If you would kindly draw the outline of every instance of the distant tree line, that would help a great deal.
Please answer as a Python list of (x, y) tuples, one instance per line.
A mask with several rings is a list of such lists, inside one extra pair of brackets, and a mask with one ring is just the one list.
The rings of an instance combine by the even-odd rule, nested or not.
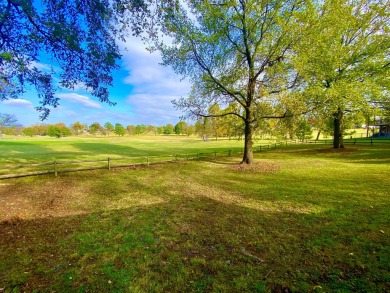
[[(238, 117), (231, 115), (223, 116), (224, 111), (240, 111), (231, 104), (226, 110), (221, 110), (219, 106), (216, 104), (210, 107), (209, 112), (218, 115), (223, 115), (219, 117), (201, 117), (193, 124), (189, 124), (185, 121), (181, 121), (174, 125), (168, 124), (159, 126), (142, 124), (124, 126), (118, 122), (114, 124), (109, 122), (102, 124), (95, 122), (89, 125), (78, 121), (68, 126), (63, 123), (49, 124), (36, 124), (26, 127), (24, 127), (17, 123), (15, 116), (7, 114), (0, 114), (0, 134), (11, 135), (38, 136), (63, 137), (75, 135), (112, 136), (164, 135), (174, 135), (191, 136), (196, 135), (200, 137), (205, 141), (212, 139), (218, 140), (219, 138), (238, 139), (243, 139), (244, 135), (244, 126)], [(278, 120), (264, 120), (256, 125), (255, 131), (255, 135), (260, 138), (272, 137), (284, 140), (287, 139), (297, 139), (301, 140), (314, 138), (318, 139), (320, 134), (326, 137), (333, 135), (333, 122), (331, 117), (326, 118), (321, 118), (310, 115), (294, 116)], [(345, 122), (345, 127), (348, 129), (359, 127), (365, 124), (369, 125), (376, 116), (367, 117), (361, 114), (349, 115)], [(353, 133), (346, 133), (347, 136)], [(380, 112), (377, 110), (376, 115)]]

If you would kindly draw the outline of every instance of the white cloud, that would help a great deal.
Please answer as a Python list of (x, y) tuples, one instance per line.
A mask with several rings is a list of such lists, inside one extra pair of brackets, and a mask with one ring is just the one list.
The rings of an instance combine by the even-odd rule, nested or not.
[(57, 97), (64, 101), (68, 101), (69, 102), (78, 104), (88, 108), (101, 109), (102, 107), (99, 103), (92, 100), (89, 97), (82, 95), (74, 93), (65, 93), (63, 94), (57, 94)]
[(2, 102), (4, 105), (11, 106), (19, 108), (26, 108), (30, 109), (33, 108), (33, 104), (29, 101), (22, 99), (9, 99), (11, 100), (6, 100)]
[(124, 69), (128, 71), (128, 76), (124, 78), (123, 82), (133, 86), (132, 94), (127, 97), (126, 103), (130, 105), (135, 116), (146, 121), (140, 123), (162, 124), (177, 122), (182, 114), (180, 111), (175, 110), (171, 101), (187, 95), (190, 90), (190, 83), (186, 80), (180, 81), (181, 77), (175, 74), (171, 68), (160, 65), (161, 61), (160, 55), (156, 52), (152, 54), (145, 49), (145, 45), (139, 39), (132, 37), (126, 44), (128, 50), (123, 53)]
[(31, 61), (31, 67), (35, 67), (39, 70), (44, 71), (50, 71), (54, 68), (51, 65), (43, 63), (33, 61), (32, 63)]
[(168, 123), (177, 123), (182, 113), (179, 111), (175, 110), (171, 102), (174, 99), (179, 97), (174, 96), (164, 95), (159, 95), (157, 96), (149, 94), (136, 94), (128, 96), (126, 103), (132, 106), (132, 110), (138, 123), (152, 124), (161, 125)]

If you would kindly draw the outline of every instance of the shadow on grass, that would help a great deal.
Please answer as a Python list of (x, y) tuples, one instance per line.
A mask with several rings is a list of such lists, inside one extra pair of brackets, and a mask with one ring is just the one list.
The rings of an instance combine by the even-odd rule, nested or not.
[[(333, 212), (325, 212), (317, 214), (301, 214), (289, 212), (267, 212), (225, 203), (208, 198), (176, 198), (172, 194), (172, 200), (161, 203), (114, 210), (104, 210), (81, 215), (28, 220), (16, 219), (0, 223), (1, 238), (0, 243), (2, 261), (0, 265), (0, 282), (7, 292), (15, 290), (26, 291), (40, 290), (57, 291), (176, 291), (281, 291), (310, 291), (320, 286), (325, 290), (343, 290), (379, 292), (388, 289), (388, 256), (387, 239), (368, 226), (355, 227), (358, 223), (354, 223), (343, 217), (338, 220)], [(345, 211), (341, 209), (337, 213), (342, 216)], [(370, 218), (375, 213), (365, 214)]]
[(306, 145), (292, 146), (275, 150), (271, 150), (270, 152), (277, 153), (285, 153), (289, 156), (303, 157), (322, 158), (339, 159), (337, 160), (353, 162), (364, 164), (389, 164), (390, 160), (390, 144), (381, 144), (383, 145), (365, 146), (351, 146), (347, 145), (345, 149), (334, 149), (331, 147), (326, 147), (322, 145), (312, 145), (308, 146)]

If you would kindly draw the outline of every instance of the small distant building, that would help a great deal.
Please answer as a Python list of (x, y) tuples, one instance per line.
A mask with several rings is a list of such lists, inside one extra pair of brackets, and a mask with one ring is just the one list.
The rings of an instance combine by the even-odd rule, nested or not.
[(380, 123), (374, 124), (369, 127), (373, 127), (378, 128), (378, 132), (374, 133), (373, 137), (379, 137), (390, 138), (390, 122), (388, 121), (381, 121)]

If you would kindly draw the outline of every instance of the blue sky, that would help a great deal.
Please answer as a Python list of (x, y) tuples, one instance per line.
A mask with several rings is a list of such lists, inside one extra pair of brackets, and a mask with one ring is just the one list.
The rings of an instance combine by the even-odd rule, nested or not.
[[(51, 110), (50, 116), (43, 123), (52, 123), (63, 122), (68, 125), (77, 121), (89, 124), (96, 122), (103, 124), (107, 122), (120, 123), (126, 126), (132, 124), (141, 124), (164, 125), (169, 123), (174, 124), (178, 122), (182, 112), (175, 110), (171, 102), (172, 100), (188, 95), (190, 84), (186, 81), (180, 81), (181, 77), (176, 75), (170, 68), (159, 65), (161, 61), (159, 53), (149, 53), (140, 39), (132, 37), (121, 47), (127, 46), (127, 51), (123, 50), (120, 70), (113, 72), (114, 82), (114, 87), (110, 88), (110, 100), (117, 103), (115, 107), (100, 102), (89, 94), (80, 86), (76, 87), (74, 91), (63, 89), (55, 93), (60, 99), (60, 106)], [(37, 123), (41, 123), (38, 112), (33, 108), (39, 105), (35, 93), (31, 90), (18, 99), (0, 102), (0, 113), (14, 114), (20, 124), (27, 126)], [(49, 64), (37, 63), (36, 66), (44, 70), (50, 68)]]

